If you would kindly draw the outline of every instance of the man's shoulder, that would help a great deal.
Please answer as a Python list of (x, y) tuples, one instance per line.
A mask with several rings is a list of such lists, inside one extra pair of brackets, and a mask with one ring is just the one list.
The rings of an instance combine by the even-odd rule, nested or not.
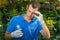
[(34, 21), (38, 20), (35, 16), (33, 19)]
[(22, 15), (18, 15), (11, 18), (12, 19), (17, 19), (22, 18)]
[(32, 20), (34, 21), (38, 19), (36, 18), (35, 16)]
[(12, 17), (10, 21), (16, 21), (21, 20), (23, 15), (19, 15)]
[(41, 22), (35, 17), (34, 16), (33, 21), (38, 23), (41, 24)]
[(33, 21), (38, 23), (40, 21), (35, 17), (34, 16)]

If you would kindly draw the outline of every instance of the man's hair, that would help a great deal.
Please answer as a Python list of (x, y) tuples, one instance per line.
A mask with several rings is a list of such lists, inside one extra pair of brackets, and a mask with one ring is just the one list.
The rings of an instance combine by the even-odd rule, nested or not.
[(33, 8), (40, 8), (40, 3), (36, 1), (31, 1), (29, 4), (30, 6), (31, 4)]

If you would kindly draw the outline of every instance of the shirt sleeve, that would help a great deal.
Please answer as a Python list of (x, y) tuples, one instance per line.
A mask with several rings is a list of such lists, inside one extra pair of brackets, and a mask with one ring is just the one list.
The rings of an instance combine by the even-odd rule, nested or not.
[(12, 32), (14, 31), (15, 25), (15, 18), (13, 17), (10, 21), (8, 27), (7, 26), (7, 31), (11, 33)]

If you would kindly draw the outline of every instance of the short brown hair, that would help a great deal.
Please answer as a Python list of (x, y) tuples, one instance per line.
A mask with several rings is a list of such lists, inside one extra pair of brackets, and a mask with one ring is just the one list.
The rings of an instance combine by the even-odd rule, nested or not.
[(40, 8), (40, 3), (36, 1), (32, 1), (28, 4), (30, 5), (31, 4), (33, 8)]

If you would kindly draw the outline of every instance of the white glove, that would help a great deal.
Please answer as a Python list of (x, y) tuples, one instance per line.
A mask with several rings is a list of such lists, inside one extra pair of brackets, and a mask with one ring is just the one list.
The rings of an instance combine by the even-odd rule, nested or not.
[(36, 11), (35, 13), (39, 15), (40, 16), (35, 15), (35, 16), (40, 22), (42, 25), (44, 23), (43, 16), (40, 12)]
[(11, 37), (14, 38), (22, 37), (23, 35), (22, 30), (21, 32), (21, 27), (20, 29), (18, 24), (17, 27), (18, 29), (15, 31), (11, 33)]

